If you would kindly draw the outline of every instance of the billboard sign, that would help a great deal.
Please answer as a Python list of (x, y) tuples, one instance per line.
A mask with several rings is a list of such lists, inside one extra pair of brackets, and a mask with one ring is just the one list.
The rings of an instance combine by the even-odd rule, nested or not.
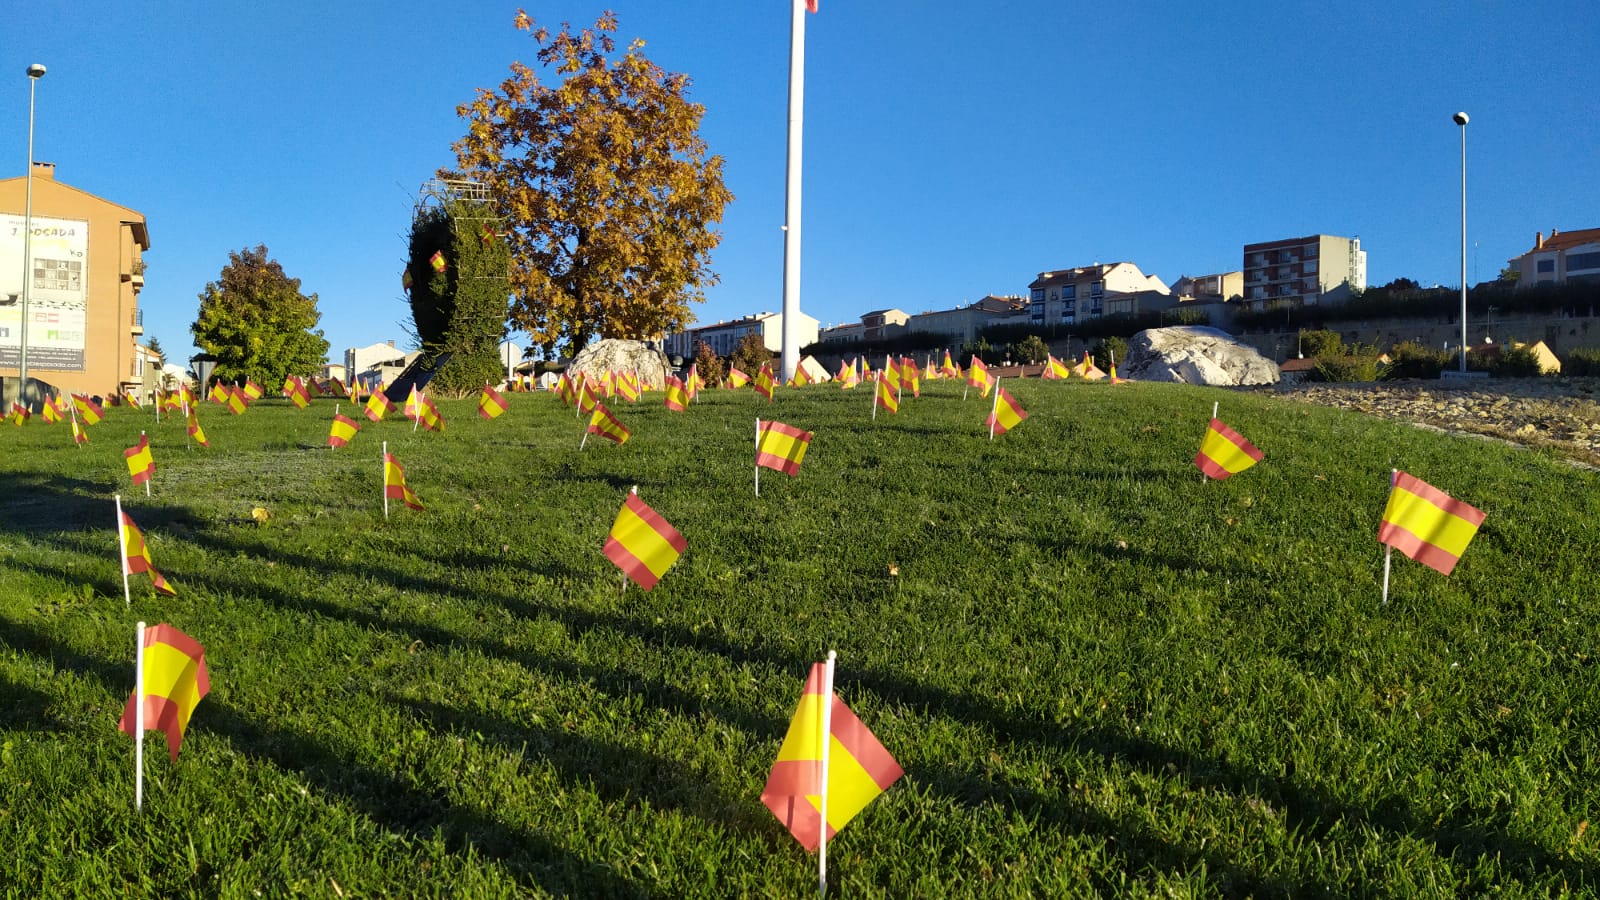
[[(32, 220), (31, 261), (29, 288), (28, 358), (30, 370), (83, 371), (87, 320), (87, 265), (88, 221), (33, 216)], [(20, 363), (24, 238), (24, 217), (15, 215), (0, 215), (0, 366), (16, 368)]]

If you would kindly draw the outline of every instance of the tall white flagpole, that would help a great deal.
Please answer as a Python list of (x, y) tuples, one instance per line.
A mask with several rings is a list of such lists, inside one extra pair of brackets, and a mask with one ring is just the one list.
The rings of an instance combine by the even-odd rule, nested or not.
[(781, 380), (786, 382), (793, 378), (798, 362), (798, 329), (800, 310), (801, 200), (805, 17), (807, 13), (804, 0), (791, 0), (791, 43), (788, 112), (788, 130), (786, 176), (786, 209), (784, 230), (783, 315), (781, 330)]
[(134, 735), (136, 751), (136, 812), (142, 808), (142, 769), (145, 722), (144, 708), (145, 692), (143, 663), (146, 623), (141, 621), (137, 623), (136, 652), (135, 703), (135, 720)]
[(829, 777), (831, 734), (831, 717), (836, 651), (830, 650), (826, 661), (822, 696), (821, 747), (820, 769), (821, 773), (819, 815), (819, 891), (822, 896), (826, 896), (826, 884), (828, 785)]

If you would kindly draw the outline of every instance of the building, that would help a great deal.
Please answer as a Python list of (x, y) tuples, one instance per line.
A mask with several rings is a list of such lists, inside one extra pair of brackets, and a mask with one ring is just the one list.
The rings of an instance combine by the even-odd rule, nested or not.
[(1000, 296), (990, 294), (971, 304), (952, 309), (920, 313), (909, 317), (905, 325), (906, 332), (922, 332), (943, 335), (952, 345), (974, 341), (985, 328), (998, 325), (1017, 324), (1026, 325), (1030, 323), (1028, 302), (1020, 296)]
[[(143, 214), (56, 180), (53, 163), (34, 162), (32, 184), (32, 266), (28, 300), (27, 357), (29, 377), (64, 391), (100, 395), (141, 389), (143, 374), (137, 340), (144, 332), (138, 297), (144, 285), (144, 255), (151, 243)], [(23, 230), (28, 178), (0, 179), (0, 378), (19, 376), (22, 326)]]
[(1244, 274), (1241, 270), (1222, 273), (1198, 276), (1181, 276), (1171, 287), (1171, 294), (1185, 300), (1220, 300), (1225, 302), (1242, 298), (1244, 293)]
[(1305, 237), (1243, 245), (1244, 300), (1253, 311), (1344, 302), (1354, 293), (1366, 289), (1366, 252), (1361, 249), (1359, 240), (1319, 234)]
[(1118, 262), (1042, 272), (1030, 285), (1029, 306), (1031, 325), (1069, 325), (1110, 314), (1106, 307), (1107, 297), (1150, 291), (1165, 295), (1170, 293), (1169, 287), (1155, 275), (1145, 275), (1133, 262)]
[[(782, 347), (783, 313), (762, 312), (729, 321), (722, 321), (667, 335), (664, 342), (664, 350), (667, 355), (688, 359), (693, 357), (699, 344), (704, 341), (718, 357), (731, 355), (742, 342), (747, 334), (755, 333), (761, 336), (764, 345), (770, 352), (781, 353)], [(796, 331), (797, 346), (804, 347), (816, 342), (819, 334), (819, 320), (799, 312)]]
[(343, 368), (350, 381), (359, 383), (369, 389), (381, 381), (387, 382), (397, 375), (414, 356), (396, 348), (394, 341), (390, 340), (358, 348), (345, 349)]
[(903, 332), (910, 317), (906, 312), (896, 308), (871, 311), (862, 315), (861, 322), (863, 327), (862, 340), (869, 342), (881, 341)]
[(843, 323), (826, 327), (819, 330), (819, 341), (832, 344), (861, 343), (864, 338), (864, 327), (859, 320), (855, 322)]
[(1533, 248), (1508, 262), (1519, 272), (1516, 284), (1518, 290), (1539, 285), (1558, 285), (1576, 282), (1600, 282), (1600, 227), (1562, 233), (1552, 228), (1548, 240), (1541, 233), (1537, 233)]

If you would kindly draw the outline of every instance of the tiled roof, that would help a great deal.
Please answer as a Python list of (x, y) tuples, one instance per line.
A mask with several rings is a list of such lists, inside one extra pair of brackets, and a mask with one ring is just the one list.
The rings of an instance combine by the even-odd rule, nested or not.
[(1555, 233), (1543, 241), (1543, 246), (1531, 248), (1529, 252), (1539, 252), (1558, 251), (1593, 242), (1600, 242), (1600, 227), (1573, 231)]

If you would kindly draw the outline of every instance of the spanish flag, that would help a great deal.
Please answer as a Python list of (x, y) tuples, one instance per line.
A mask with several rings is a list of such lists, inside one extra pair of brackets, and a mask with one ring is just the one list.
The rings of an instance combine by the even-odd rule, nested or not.
[(31, 412), (24, 406), (21, 403), (13, 401), (10, 412), (7, 417), (16, 426), (21, 427), (31, 416)]
[(875, 396), (875, 405), (883, 408), (888, 412), (897, 414), (899, 401), (896, 390), (890, 384), (891, 368), (883, 373), (885, 377), (881, 377), (876, 381)]
[(582, 413), (592, 413), (598, 402), (596, 380), (584, 376), (580, 381), (577, 394), (578, 409)]
[(1109, 384), (1118, 384), (1127, 383), (1127, 379), (1120, 378), (1117, 374), (1115, 362), (1109, 363)]
[[(143, 730), (159, 730), (165, 732), (171, 761), (176, 761), (187, 726), (198, 703), (209, 691), (209, 676), (204, 657), (204, 648), (186, 634), (166, 623), (143, 629), (139, 664), (143, 694)], [(144, 735), (135, 733), (138, 711), (139, 686), (129, 698), (117, 726), (120, 731), (139, 740)]]
[(1485, 513), (1408, 474), (1396, 471), (1378, 534), (1379, 542), (1399, 550), (1407, 556), (1448, 576), (1485, 518)]
[(143, 572), (149, 574), (153, 586), (156, 591), (167, 596), (176, 596), (176, 591), (164, 577), (155, 569), (143, 534), (126, 512), (121, 512), (121, 528), (124, 547), (123, 560), (123, 575), (129, 575)]
[[(219, 381), (213, 383), (212, 387), (207, 394), (208, 399), (214, 403), (223, 404), (227, 401), (229, 394), (227, 387)], [(285, 394), (287, 394), (290, 385), (286, 381)]]
[(191, 406), (188, 411), (187, 418), (187, 432), (193, 439), (203, 447), (209, 448), (209, 443), (199, 422), (196, 408)]
[(61, 421), (62, 417), (56, 406), (53, 403), (47, 402), (43, 404), (42, 417), (46, 423), (56, 423)]
[(125, 391), (123, 394), (124, 402), (128, 405), (136, 409), (142, 408), (137, 395), (137, 391)]
[(909, 387), (914, 397), (920, 397), (920, 377), (918, 368), (914, 360), (903, 356), (901, 362), (901, 379), (903, 384)]
[(610, 440), (619, 445), (625, 443), (631, 435), (630, 430), (623, 425), (608, 408), (597, 402), (587, 429), (587, 433), (594, 434)]
[(87, 443), (89, 440), (86, 429), (80, 425), (76, 417), (71, 418), (71, 426), (74, 443), (79, 444)]
[(307, 386), (301, 378), (294, 376), (287, 387), (288, 397), (297, 408), (304, 409), (308, 407), (310, 398), (308, 392)]
[(731, 388), (735, 389), (743, 387), (751, 381), (748, 375), (735, 367), (730, 367), (727, 384)]
[(760, 798), (804, 849), (815, 852), (822, 839), (822, 809), (826, 803), (827, 836), (830, 840), (864, 808), (903, 775), (903, 769), (846, 704), (832, 690), (832, 660), (812, 665), (799, 704)]
[(1073, 371), (1082, 377), (1091, 380), (1101, 380), (1106, 377), (1104, 372), (1094, 365), (1087, 350), (1085, 350), (1082, 363), (1077, 367)]
[(627, 372), (618, 375), (615, 381), (617, 395), (618, 394), (630, 402), (637, 402), (640, 396), (640, 390), (637, 373)]
[(364, 409), (366, 416), (374, 423), (381, 421), (386, 413), (394, 411), (395, 407), (383, 391), (374, 391), (369, 397)]
[(479, 399), (479, 408), (478, 413), (484, 420), (492, 420), (505, 412), (509, 406), (501, 393), (490, 385), (486, 383)]
[(441, 251), (436, 251), (429, 259), (430, 264), (436, 272), (441, 273), (445, 272), (447, 267), (447, 262)]
[(698, 372), (697, 363), (692, 363), (689, 371), (685, 380), (685, 386), (687, 391), (687, 395), (690, 400), (696, 399), (700, 390), (705, 384)]
[(425, 395), (421, 398), (419, 416), (422, 427), (428, 430), (442, 433), (445, 429), (445, 423), (433, 401), (432, 397)]
[(1042, 379), (1053, 380), (1064, 380), (1070, 377), (1071, 369), (1065, 364), (1051, 355), (1047, 354), (1047, 362), (1042, 375)]
[(629, 493), (608, 535), (602, 552), (629, 578), (646, 591), (650, 590), (686, 549), (686, 540), (674, 527), (635, 494)]
[(1264, 456), (1263, 452), (1217, 418), (1212, 418), (1194, 462), (1207, 477), (1217, 480), (1222, 480), (1243, 471), (1261, 460)]
[(991, 439), (996, 435), (1006, 433), (1028, 417), (1026, 412), (1009, 392), (1002, 388), (997, 388), (993, 409), (985, 424), (989, 427)]
[(149, 481), (154, 472), (155, 467), (149, 447), (147, 436), (142, 432), (140, 440), (134, 447), (124, 451), (125, 459), (134, 485), (143, 484)]
[(78, 416), (82, 419), (84, 425), (91, 426), (100, 422), (103, 416), (102, 409), (88, 397), (74, 394), (73, 400), (78, 412)]
[(962, 374), (960, 367), (953, 362), (948, 348), (944, 353), (944, 358), (941, 369), (945, 376), (955, 379), (960, 379)]
[(424, 509), (417, 496), (406, 484), (403, 469), (393, 455), (385, 452), (384, 457), (385, 498), (404, 501), (405, 505), (420, 512)]
[(901, 385), (900, 371), (891, 358), (886, 358), (886, 363), (880, 374), (880, 383), (887, 383), (888, 387), (894, 391), (898, 402)]
[(228, 393), (228, 397), (226, 403), (228, 409), (235, 415), (241, 415), (247, 408), (248, 404), (245, 396), (241, 389), (234, 387)]
[(758, 420), (758, 438), (756, 454), (757, 465), (776, 470), (791, 476), (796, 475), (813, 436), (811, 432), (796, 428), (779, 422)]
[(769, 362), (762, 365), (754, 382), (754, 389), (756, 393), (768, 399), (769, 403), (773, 401), (775, 390), (775, 379)]
[(564, 371), (556, 383), (555, 389), (564, 405), (569, 406), (573, 405), (576, 401), (576, 396), (572, 379)]
[(420, 421), (421, 413), (421, 403), (417, 388), (414, 383), (405, 403), (403, 411), (406, 419), (415, 422)]
[(244, 394), (248, 400), (253, 401), (259, 399), (263, 395), (264, 391), (261, 385), (257, 383), (252, 379), (247, 379), (243, 389)]
[(686, 411), (689, 398), (689, 394), (683, 381), (674, 376), (669, 375), (666, 379), (665, 404), (666, 408), (672, 411), (681, 412)]
[(987, 396), (992, 386), (992, 379), (985, 365), (977, 356), (973, 354), (968, 372), (968, 386), (980, 388), (980, 396)]
[(332, 448), (345, 447), (360, 429), (359, 423), (340, 414), (336, 414), (333, 419), (328, 440), (328, 446)]

